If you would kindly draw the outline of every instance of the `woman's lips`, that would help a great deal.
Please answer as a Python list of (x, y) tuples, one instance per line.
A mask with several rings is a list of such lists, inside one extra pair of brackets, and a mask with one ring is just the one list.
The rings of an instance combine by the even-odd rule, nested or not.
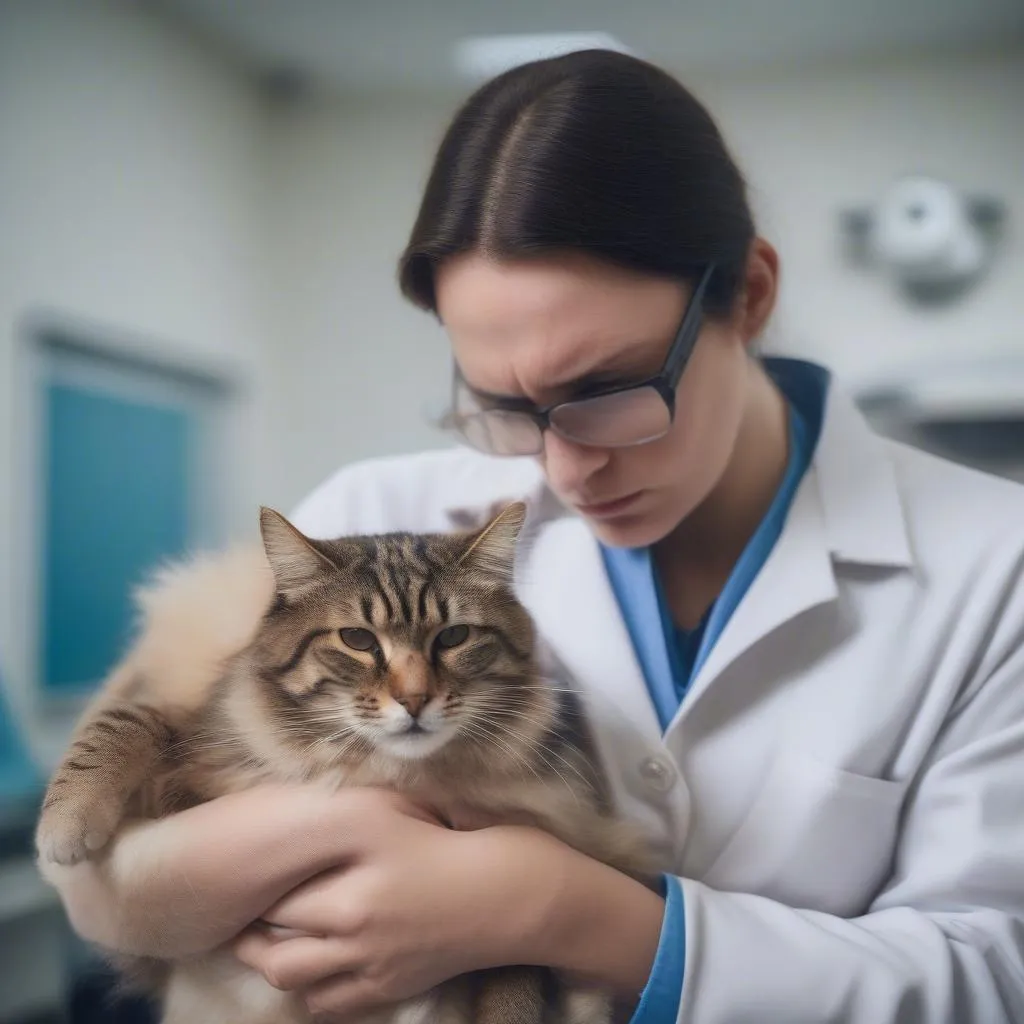
[(591, 504), (576, 504), (577, 511), (588, 518), (601, 519), (612, 519), (629, 510), (641, 496), (643, 492), (634, 493), (611, 501)]

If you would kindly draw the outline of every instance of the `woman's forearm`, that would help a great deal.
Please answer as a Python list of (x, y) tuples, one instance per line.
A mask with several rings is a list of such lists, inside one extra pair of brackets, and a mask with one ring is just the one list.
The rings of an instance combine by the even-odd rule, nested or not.
[(229, 940), (295, 886), (337, 863), (341, 846), (337, 816), (333, 812), (338, 798), (310, 788), (263, 787), (216, 800), (162, 820), (133, 823), (125, 827), (102, 858), (69, 867), (41, 865), (44, 876), (57, 888), (75, 930), (90, 942), (118, 952), (157, 957), (179, 957), (205, 951)]
[(626, 1000), (639, 997), (648, 981), (658, 949), (665, 912), (665, 899), (637, 881), (566, 846), (551, 837), (530, 829), (499, 826), (466, 835), (464, 842), (471, 845), (470, 858), (475, 864), (491, 863), (493, 904), (487, 917), (501, 923), (502, 942), (488, 965), (507, 963), (542, 964), (578, 977), (584, 982), (612, 990)]
[(639, 997), (648, 981), (658, 948), (666, 904), (661, 897), (628, 877), (591, 862), (594, 868), (592, 880), (577, 874), (567, 886), (560, 901), (559, 913), (553, 919), (549, 938), (557, 943), (548, 959), (553, 965), (611, 989), (626, 998)]

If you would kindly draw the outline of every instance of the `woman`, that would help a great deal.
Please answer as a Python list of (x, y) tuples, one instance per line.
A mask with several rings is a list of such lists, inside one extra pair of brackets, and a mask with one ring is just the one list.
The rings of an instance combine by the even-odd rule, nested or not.
[[(107, 947), (176, 956), (236, 939), (238, 956), (333, 1019), (420, 992), (455, 974), (497, 964), (540, 963), (594, 979), (637, 1001), (636, 1020), (991, 1024), (1024, 1018), (1024, 493), (1017, 487), (877, 439), (823, 369), (803, 362), (755, 359), (752, 350), (774, 308), (779, 272), (776, 251), (755, 233), (741, 178), (707, 112), (675, 81), (650, 65), (614, 53), (584, 52), (515, 69), (482, 88), (457, 115), (441, 147), (400, 272), (404, 294), (444, 323), (455, 355), (453, 422), (483, 455), (464, 448), (346, 468), (303, 503), (295, 522), (312, 536), (394, 529), (443, 530), (483, 519), (496, 502), (527, 495), (533, 520), (521, 591), (554, 655), (585, 690), (620, 807), (649, 828), (674, 871), (661, 896), (529, 829), (500, 826), (452, 833), (389, 794), (255, 790), (126, 831), (103, 861), (54, 874), (76, 928)], [(144, 934), (118, 918), (127, 903), (151, 921)], [(261, 916), (286, 932), (246, 926)]]

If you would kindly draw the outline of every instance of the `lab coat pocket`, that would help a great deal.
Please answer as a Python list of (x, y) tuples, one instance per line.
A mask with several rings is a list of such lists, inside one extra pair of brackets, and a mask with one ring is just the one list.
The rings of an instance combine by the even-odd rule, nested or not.
[(803, 753), (787, 752), (778, 756), (745, 818), (700, 880), (716, 889), (757, 894), (797, 907), (851, 918), (865, 912), (890, 871), (905, 784), (847, 772)]

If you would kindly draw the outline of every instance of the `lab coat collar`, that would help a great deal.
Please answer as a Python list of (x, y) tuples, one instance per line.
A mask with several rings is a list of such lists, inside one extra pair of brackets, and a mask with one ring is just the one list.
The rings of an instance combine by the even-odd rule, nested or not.
[(823, 427), (813, 462), (829, 548), (836, 561), (857, 564), (910, 568), (914, 561), (891, 455), (886, 442), (872, 431), (850, 397), (833, 382), (827, 397)]
[(835, 600), (839, 593), (833, 564), (828, 525), (820, 492), (820, 481), (817, 466), (813, 464), (806, 473), (790, 507), (785, 526), (767, 559), (732, 614), (691, 684), (680, 709), (666, 731), (671, 732), (684, 714), (716, 678), (743, 654), (768, 635), (812, 609)]
[(764, 565), (732, 615), (693, 682), (678, 714), (669, 727), (669, 732), (698, 698), (733, 662), (762, 639), (812, 609), (837, 599), (839, 589), (836, 574), (838, 564), (860, 564), (900, 569), (913, 567), (913, 560), (893, 463), (885, 442), (872, 432), (851, 399), (833, 383), (827, 396), (820, 438), (812, 461), (793, 500), (783, 531)]

